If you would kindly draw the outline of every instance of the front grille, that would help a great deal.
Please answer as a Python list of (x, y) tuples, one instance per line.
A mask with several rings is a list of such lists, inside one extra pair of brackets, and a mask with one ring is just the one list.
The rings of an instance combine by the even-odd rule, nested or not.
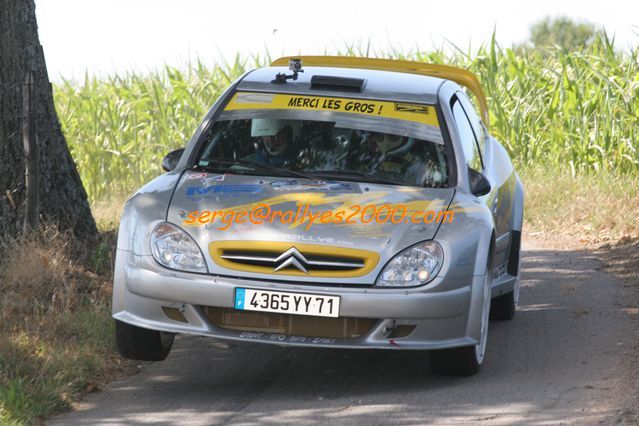
[[(274, 254), (270, 251), (261, 251), (251, 250), (248, 254), (244, 251), (229, 250), (222, 253), (221, 258), (229, 260), (238, 263), (269, 267), (276, 271), (294, 268), (290, 265), (282, 268), (278, 265), (282, 262), (281, 255)], [(305, 258), (308, 271), (325, 271), (329, 270), (344, 271), (350, 271), (360, 269), (365, 267), (365, 263), (360, 259), (356, 258), (349, 258), (307, 255)]]
[(291, 336), (333, 338), (346, 339), (356, 338), (366, 334), (376, 323), (377, 319), (354, 318), (350, 317), (330, 318), (275, 313), (244, 311), (231, 308), (204, 307), (204, 312), (211, 323), (220, 328), (232, 330), (243, 331), (276, 333)]
[(304, 276), (315, 277), (335, 277), (343, 278), (363, 276), (370, 272), (377, 264), (380, 256), (375, 252), (357, 249), (309, 244), (281, 242), (249, 241), (219, 241), (209, 244), (209, 251), (213, 260), (219, 265), (228, 269), (265, 274)]

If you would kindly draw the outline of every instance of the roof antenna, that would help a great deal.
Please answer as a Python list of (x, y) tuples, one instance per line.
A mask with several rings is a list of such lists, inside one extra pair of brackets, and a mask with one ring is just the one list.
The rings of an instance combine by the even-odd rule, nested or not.
[(288, 79), (297, 80), (298, 76), (298, 73), (305, 72), (302, 69), (302, 63), (301, 59), (297, 58), (293, 58), (289, 60), (289, 70), (293, 71), (293, 74), (287, 75), (284, 73), (280, 73), (276, 74), (275, 79), (270, 82), (276, 84), (281, 84), (286, 83)]

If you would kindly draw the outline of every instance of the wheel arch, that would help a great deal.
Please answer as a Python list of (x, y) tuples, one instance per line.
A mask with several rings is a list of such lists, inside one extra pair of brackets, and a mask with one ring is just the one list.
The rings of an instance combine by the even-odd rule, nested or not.
[[(476, 262), (479, 264), (483, 262), (484, 274), (479, 275), (475, 274), (472, 278), (471, 291), (471, 297), (466, 327), (466, 335), (479, 341), (481, 329), (481, 320), (483, 305), (483, 290), (485, 283), (485, 277), (488, 272), (488, 268), (493, 268), (492, 263), (494, 258), (493, 254), (495, 245), (495, 231), (493, 227), (490, 233), (487, 233), (488, 237), (479, 245), (477, 258)], [(489, 247), (480, 252), (480, 247)]]

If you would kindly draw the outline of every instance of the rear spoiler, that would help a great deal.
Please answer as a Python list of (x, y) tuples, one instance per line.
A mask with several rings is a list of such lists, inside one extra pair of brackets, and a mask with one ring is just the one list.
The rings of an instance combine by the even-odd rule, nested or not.
[(483, 121), (488, 129), (489, 118), (486, 98), (480, 83), (476, 76), (467, 70), (451, 66), (431, 64), (411, 61), (385, 59), (338, 56), (290, 56), (279, 58), (272, 62), (271, 66), (288, 66), (291, 59), (300, 59), (305, 66), (351, 68), (357, 68), (399, 72), (430, 76), (451, 80), (469, 89), (478, 100)]

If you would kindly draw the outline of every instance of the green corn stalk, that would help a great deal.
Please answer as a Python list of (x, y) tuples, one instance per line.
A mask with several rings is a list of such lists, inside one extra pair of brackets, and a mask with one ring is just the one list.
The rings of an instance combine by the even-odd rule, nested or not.
[[(377, 51), (369, 42), (345, 44), (343, 50), (331, 51), (327, 49), (327, 54), (403, 59), (459, 66), (474, 72), (483, 84), (489, 103), (492, 134), (504, 144), (517, 167), (537, 165), (580, 173), (627, 175), (639, 173), (639, 47), (617, 52), (605, 32), (583, 49), (570, 51), (550, 47), (542, 51), (522, 48), (513, 49), (500, 46), (494, 38), (474, 52), (456, 47), (421, 51), (418, 46), (411, 50)], [(271, 57), (267, 50), (264, 54), (240, 55), (211, 67), (204, 65), (199, 59), (182, 69), (167, 66), (146, 74), (127, 73), (99, 79), (86, 74), (82, 82), (63, 81), (54, 85), (54, 96), (62, 127), (91, 201), (118, 199), (161, 173), (161, 159), (168, 152), (184, 145), (221, 91), (247, 70), (269, 64)]]

